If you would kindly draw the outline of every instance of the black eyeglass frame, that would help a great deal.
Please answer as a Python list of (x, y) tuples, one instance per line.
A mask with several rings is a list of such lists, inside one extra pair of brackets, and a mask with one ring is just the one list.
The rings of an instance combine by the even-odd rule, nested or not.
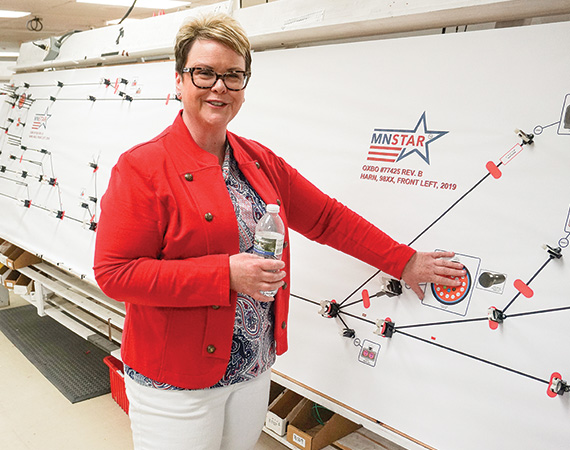
[[(228, 90), (233, 91), (240, 91), (246, 88), (251, 76), (251, 72), (239, 70), (223, 73), (225, 74), (220, 74), (211, 69), (206, 68), (198, 66), (194, 67), (186, 67), (182, 69), (182, 73), (189, 73), (191, 77), (192, 82), (194, 86), (200, 89), (210, 89), (215, 86), (218, 80), (221, 79), (224, 85)], [(204, 70), (211, 70), (215, 76), (215, 81), (209, 86), (198, 86), (195, 81), (193, 75), (195, 70), (199, 69)], [(227, 86), (225, 78), (230, 75), (235, 73), (243, 74), (245, 78), (244, 86), (242, 88), (238, 89), (231, 88)]]

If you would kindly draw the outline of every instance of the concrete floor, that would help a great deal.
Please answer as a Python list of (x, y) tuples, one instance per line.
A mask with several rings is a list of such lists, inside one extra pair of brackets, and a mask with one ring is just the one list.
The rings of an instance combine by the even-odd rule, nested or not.
[[(131, 437), (129, 418), (114, 401), (110, 394), (72, 404), (34, 367), (4, 335), (0, 332), (0, 450), (132, 450), (133, 446)], [(263, 433), (254, 450), (283, 450), (288, 448)], [(26, 304), (25, 300), (12, 297), (10, 307)]]

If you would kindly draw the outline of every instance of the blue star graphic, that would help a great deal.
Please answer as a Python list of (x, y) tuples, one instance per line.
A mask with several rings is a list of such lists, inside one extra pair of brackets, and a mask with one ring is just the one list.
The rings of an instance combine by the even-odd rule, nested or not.
[(48, 113), (49, 109), (47, 108), (46, 107), (46, 112), (42, 114), (40, 113), (36, 113), (34, 122), (38, 123), (37, 127), (38, 129), (44, 127), (42, 128), (47, 129), (47, 122), (51, 116), (52, 115)]
[(449, 132), (447, 131), (439, 131), (427, 130), (426, 117), (425, 111), (420, 118), (414, 130), (403, 130), (401, 132), (423, 135), (427, 138), (425, 141), (423, 150), (417, 147), (403, 148), (396, 162), (397, 162), (410, 155), (416, 153), (429, 165), (430, 165), (428, 144), (438, 139)]

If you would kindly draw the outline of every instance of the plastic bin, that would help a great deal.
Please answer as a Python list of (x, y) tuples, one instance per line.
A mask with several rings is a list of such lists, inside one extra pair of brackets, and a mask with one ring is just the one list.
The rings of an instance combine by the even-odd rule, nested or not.
[(129, 408), (129, 403), (125, 389), (123, 366), (122, 361), (112, 356), (108, 356), (104, 358), (105, 365), (109, 366), (111, 394), (116, 403), (128, 414)]

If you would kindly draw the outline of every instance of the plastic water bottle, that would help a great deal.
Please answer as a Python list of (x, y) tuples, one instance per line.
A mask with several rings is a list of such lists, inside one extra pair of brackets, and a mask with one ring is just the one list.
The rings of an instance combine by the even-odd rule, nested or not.
[[(280, 207), (276, 204), (268, 204), (266, 208), (266, 212), (259, 221), (256, 226), (254, 241), (254, 253), (267, 259), (273, 259), (280, 260), (282, 256), (283, 247), (285, 232), (285, 227), (279, 215)], [(270, 291), (261, 291), (261, 294), (268, 296), (274, 296), (278, 289)]]

